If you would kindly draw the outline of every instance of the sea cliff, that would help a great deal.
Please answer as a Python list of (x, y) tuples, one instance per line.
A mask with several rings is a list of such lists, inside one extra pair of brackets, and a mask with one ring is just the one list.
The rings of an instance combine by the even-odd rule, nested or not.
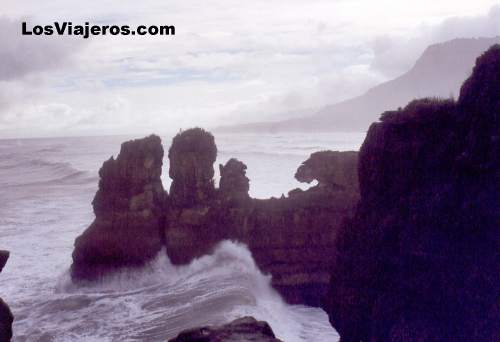
[(99, 189), (93, 202), (96, 219), (83, 234), (76, 239), (71, 272), (73, 280), (81, 282), (95, 279), (126, 267), (141, 266), (154, 258), (164, 245), (172, 264), (180, 265), (187, 264), (194, 259), (210, 253), (222, 240), (232, 240), (246, 244), (261, 271), (272, 275), (272, 284), (289, 303), (319, 306), (327, 288), (329, 277), (329, 270), (336, 233), (345, 218), (350, 217), (358, 200), (357, 152), (324, 151), (315, 153), (297, 169), (296, 179), (309, 183), (316, 179), (319, 183), (306, 191), (294, 189), (286, 197), (261, 200), (251, 198), (249, 194), (249, 180), (246, 176), (246, 164), (233, 158), (219, 166), (221, 176), (218, 189), (214, 184), (214, 165), (217, 154), (215, 140), (211, 133), (199, 128), (194, 128), (182, 132), (175, 136), (167, 154), (170, 162), (169, 175), (172, 181), (169, 193), (164, 191), (160, 180), (163, 152), (160, 138), (153, 136), (124, 143), (118, 156), (105, 162), (100, 171)]
[(498, 293), (500, 264), (498, 258), (500, 210), (498, 198), (500, 179), (499, 154), (500, 74), (500, 45), (495, 45), (478, 59), (472, 75), (463, 85), (458, 101), (430, 99), (414, 101), (402, 109), (384, 113), (380, 122), (371, 125), (359, 156), (359, 177), (361, 198), (354, 217), (340, 229), (335, 246), (329, 291), (324, 306), (332, 324), (340, 334), (343, 341), (492, 341), (500, 339), (498, 324), (500, 313)]

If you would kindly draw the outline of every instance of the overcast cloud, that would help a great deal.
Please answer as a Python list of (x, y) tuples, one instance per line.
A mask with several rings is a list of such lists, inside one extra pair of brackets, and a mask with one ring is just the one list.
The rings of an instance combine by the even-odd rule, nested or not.
[[(214, 126), (221, 124), (280, 118), (284, 115), (300, 115), (322, 106), (360, 94), (372, 86), (405, 72), (427, 45), (454, 38), (500, 35), (500, 6), (494, 6), (497, 1), (424, 1), (408, 3), (394, 0), (378, 1), (365, 0), (333, 1), (329, 0), (303, 1), (266, 0), (244, 1), (227, 0), (141, 1), (72, 1), (2, 0), (0, 18), (0, 137), (49, 135), (164, 132), (195, 125)], [(54, 20), (106, 24), (174, 24), (177, 30), (176, 37), (95, 37), (87, 40), (58, 37), (21, 37), (21, 19), (33, 24), (47, 24)]]

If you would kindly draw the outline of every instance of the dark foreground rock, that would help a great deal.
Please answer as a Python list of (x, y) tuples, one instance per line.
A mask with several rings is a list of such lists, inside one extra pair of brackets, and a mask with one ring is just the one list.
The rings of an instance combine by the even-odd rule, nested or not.
[(1, 273), (4, 267), (7, 262), (10, 255), (10, 253), (8, 251), (0, 250), (0, 271)]
[(500, 341), (500, 307), (499, 303), (500, 267), (498, 248), (500, 244), (499, 218), (500, 152), (499, 122), (500, 106), (500, 46), (496, 45), (478, 59), (472, 75), (464, 84), (458, 101), (419, 100), (411, 103), (404, 109), (383, 114), (380, 123), (372, 124), (360, 152), (359, 174), (361, 198), (354, 218), (341, 229), (335, 248), (330, 287), (324, 307), (343, 341)]
[(116, 269), (123, 267), (140, 266), (155, 257), (162, 246), (160, 234), (160, 228), (164, 222), (164, 210), (166, 195), (160, 179), (162, 167), (163, 151), (160, 138), (153, 135), (146, 138), (130, 141), (122, 144), (120, 153), (116, 159), (112, 158), (105, 162), (99, 172), (100, 179), (99, 188), (93, 201), (93, 207), (96, 218), (90, 227), (80, 236), (76, 239), (71, 273), (73, 280), (93, 280)]
[(12, 313), (10, 310), (9, 306), (0, 298), (0, 341), (10, 341), (12, 337), (12, 326), (14, 318)]
[[(357, 152), (323, 152), (319, 155), (314, 155), (299, 168), (300, 180), (308, 182), (318, 178), (319, 184), (307, 191), (295, 190), (286, 198), (263, 200), (252, 199), (248, 194), (249, 181), (246, 175), (246, 164), (233, 158), (220, 167), (221, 176), (219, 189), (215, 189), (212, 177), (214, 173), (213, 165), (217, 149), (211, 134), (198, 128), (180, 133), (175, 139), (169, 152), (171, 173), (172, 185), (164, 239), (169, 259), (175, 264), (185, 264), (212, 251), (219, 242), (229, 239), (245, 243), (250, 250), (259, 268), (263, 271), (272, 275), (272, 284), (289, 303), (318, 306), (327, 289), (332, 249), (337, 230), (344, 219), (352, 215), (358, 199), (356, 169)], [(347, 170), (352, 170), (354, 177), (347, 177)]]
[[(0, 341), (4, 342), (3, 341), (7, 342), (11, 340), (12, 336), (12, 326), (14, 318), (12, 313), (8, 305), (0, 297)], [(1, 250), (0, 253), (0, 274), (9, 257), (9, 252)]]
[(191, 329), (180, 333), (176, 338), (169, 340), (169, 342), (281, 342), (277, 339), (268, 323), (262, 321), (258, 321), (252, 317), (244, 317), (222, 326), (216, 327), (206, 327)]

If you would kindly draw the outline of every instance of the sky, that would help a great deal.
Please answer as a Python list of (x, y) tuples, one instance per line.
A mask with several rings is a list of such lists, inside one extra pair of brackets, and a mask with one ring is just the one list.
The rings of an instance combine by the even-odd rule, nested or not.
[[(361, 94), (371, 87), (401, 74), (408, 70), (428, 45), (456, 38), (500, 35), (500, 0), (423, 0), (417, 1), (387, 0), (252, 0), (132, 0), (50, 0), (1, 0), (0, 13), (0, 138), (22, 137), (176, 132), (180, 129), (194, 126), (211, 127), (227, 124), (279, 119), (309, 114), (322, 107)], [(89, 39), (55, 36), (21, 36), (21, 21), (32, 25), (59, 22), (130, 25), (175, 25), (176, 36), (93, 37)]]

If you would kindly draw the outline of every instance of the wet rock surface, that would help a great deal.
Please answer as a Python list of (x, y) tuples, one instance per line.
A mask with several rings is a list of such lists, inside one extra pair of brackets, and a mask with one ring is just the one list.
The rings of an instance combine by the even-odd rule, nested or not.
[[(12, 337), (12, 326), (14, 317), (8, 305), (0, 297), (0, 341), (10, 341)], [(10, 254), (8, 251), (0, 250), (0, 274), (8, 259)]]
[[(213, 193), (211, 200), (195, 201), (188, 205), (184, 202), (172, 201), (169, 208), (164, 240), (169, 258), (175, 264), (187, 264), (195, 258), (211, 253), (219, 242), (228, 239), (244, 243), (248, 246), (259, 268), (264, 272), (272, 275), (272, 284), (289, 303), (304, 304), (318, 306), (326, 290), (329, 277), (329, 261), (332, 256), (332, 248), (337, 230), (344, 219), (352, 215), (358, 196), (353, 186), (318, 186), (306, 191), (294, 191), (290, 196), (279, 199), (259, 200), (248, 197), (249, 181), (245, 174), (246, 164), (231, 158), (225, 165), (220, 167), (221, 173), (220, 188), (216, 189), (211, 182), (205, 182), (206, 193)], [(209, 151), (213, 157), (216, 147), (210, 133), (205, 132), (206, 137), (196, 136), (201, 141), (210, 142), (210, 146), (185, 139), (181, 135), (193, 136), (189, 129), (176, 137), (170, 150), (175, 155), (174, 149), (187, 150), (181, 145), (177, 145), (175, 141), (189, 141), (190, 146), (198, 146), (200, 150), (190, 149), (189, 165), (204, 165), (203, 169), (208, 169), (207, 160), (213, 160), (204, 155)], [(332, 152), (336, 155), (337, 167), (343, 167), (342, 161), (346, 159), (353, 160), (356, 152)], [(177, 158), (170, 158), (171, 169), (178, 169), (177, 163), (186, 164)], [(321, 170), (316, 173), (315, 165), (311, 165), (312, 177), (325, 173)], [(186, 184), (183, 188), (197, 190), (195, 184)], [(190, 177), (192, 182), (196, 182), (196, 177)]]
[(258, 321), (252, 317), (243, 317), (225, 325), (217, 327), (204, 327), (191, 329), (180, 333), (176, 338), (169, 340), (169, 342), (281, 342), (277, 339), (268, 323), (262, 321)]
[(211, 134), (200, 128), (193, 128), (176, 135), (173, 140), (168, 153), (170, 164), (169, 175), (172, 180), (170, 191), (170, 200), (174, 206), (189, 206), (202, 205), (212, 199), (215, 193), (214, 184), (214, 165), (217, 155), (217, 150), (215, 144), (214, 138)]
[(12, 313), (10, 310), (9, 306), (0, 298), (0, 341), (10, 341), (12, 337), (13, 332), (12, 331), (12, 326), (14, 318)]
[(249, 180), (246, 174), (247, 166), (242, 162), (232, 157), (225, 165), (219, 165), (220, 174), (221, 176), (219, 184), (219, 196), (223, 202), (237, 204), (241, 204), (250, 199), (249, 193)]
[(116, 159), (112, 158), (105, 162), (99, 172), (100, 179), (99, 188), (92, 203), (96, 218), (89, 228), (80, 236), (76, 239), (71, 272), (73, 280), (92, 280), (122, 267), (140, 266), (155, 257), (162, 246), (159, 227), (164, 223), (166, 195), (160, 179), (162, 166), (163, 148), (159, 137), (153, 135), (146, 138), (126, 142), (122, 144), (120, 152)]
[(332, 324), (340, 334), (342, 341), (495, 341), (500, 339), (500, 311), (498, 292), (500, 269), (498, 250), (500, 239), (499, 224), (500, 146), (498, 117), (500, 113), (500, 46), (493, 47), (478, 59), (472, 75), (463, 85), (458, 101), (429, 99), (414, 101), (402, 110), (384, 113), (379, 123), (372, 124), (360, 152), (359, 173), (361, 198), (354, 218), (341, 228), (334, 250), (330, 287), (324, 305)]
[(1, 273), (4, 267), (7, 262), (10, 255), (10, 253), (9, 252), (4, 250), (0, 250), (0, 271)]
[[(214, 164), (217, 153), (214, 137), (199, 127), (178, 133), (173, 140), (168, 154), (170, 162), (169, 175), (172, 179), (169, 196), (164, 192), (160, 178), (163, 154), (160, 139), (154, 136), (124, 143), (116, 160), (112, 158), (104, 163), (100, 171), (99, 189), (93, 201), (96, 217), (94, 222), (75, 242), (71, 272), (74, 281), (93, 280), (122, 268), (142, 265), (156, 256), (164, 245), (171, 262), (178, 265), (187, 264), (196, 258), (211, 253), (218, 243), (228, 239), (244, 243), (248, 246), (259, 268), (264, 272), (272, 275), (272, 284), (288, 302), (318, 306), (327, 288), (332, 247), (338, 229), (345, 218), (351, 216), (359, 196), (352, 177), (346, 182), (345, 170), (352, 170), (352, 161), (357, 159), (354, 152), (332, 152), (335, 158), (323, 158), (322, 163), (308, 163), (309, 178), (321, 177), (321, 185), (306, 191), (292, 191), (288, 197), (257, 200), (249, 196), (249, 180), (246, 175), (246, 164), (233, 158), (219, 167), (221, 175), (219, 189), (214, 186)], [(324, 186), (322, 176), (328, 172), (334, 176), (328, 177), (328, 185)], [(335, 164), (334, 168), (325, 166), (333, 160)], [(343, 169), (341, 173), (334, 173), (336, 167)]]

